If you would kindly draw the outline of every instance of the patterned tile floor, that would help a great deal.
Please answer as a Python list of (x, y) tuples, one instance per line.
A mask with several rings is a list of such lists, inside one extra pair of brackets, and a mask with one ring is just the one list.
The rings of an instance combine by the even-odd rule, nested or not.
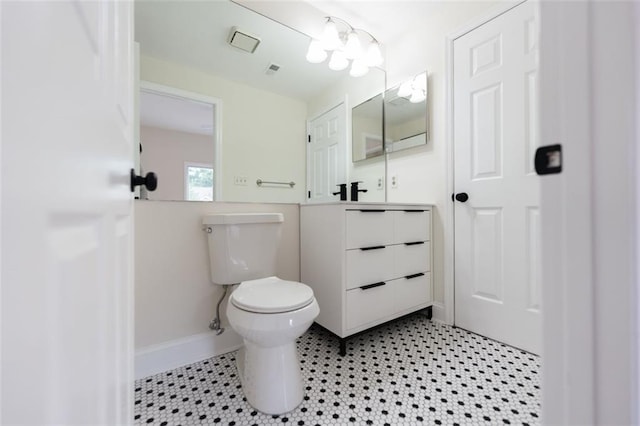
[(460, 329), (433, 322), (419, 313), (386, 324), (350, 339), (347, 344), (347, 356), (338, 356), (338, 338), (315, 324), (299, 341), (298, 346), (306, 395), (300, 406), (292, 412), (277, 416), (263, 414), (254, 410), (244, 399), (235, 364), (235, 352), (216, 357), (136, 381), (134, 414), (136, 424), (169, 425), (336, 425), (495, 425), (510, 424), (529, 425), (540, 424), (540, 359), (536, 356)]

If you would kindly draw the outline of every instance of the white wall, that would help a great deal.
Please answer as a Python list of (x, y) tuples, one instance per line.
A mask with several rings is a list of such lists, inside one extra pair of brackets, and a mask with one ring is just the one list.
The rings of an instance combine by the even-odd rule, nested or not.
[(140, 139), (143, 149), (141, 156), (141, 165), (145, 173), (152, 171), (158, 176), (158, 187), (154, 192), (147, 192), (149, 200), (185, 200), (184, 168), (186, 162), (192, 163), (207, 164), (212, 167), (214, 163), (214, 145), (213, 136), (204, 135), (146, 126), (140, 126)]
[[(306, 164), (306, 129), (307, 107), (304, 102), (227, 80), (190, 68), (149, 57), (142, 56), (140, 62), (140, 79), (147, 81), (222, 99), (222, 167), (220, 180), (222, 185), (222, 201), (279, 202), (302, 202), (305, 198)], [(293, 181), (297, 184), (293, 189), (288, 187), (258, 187), (255, 183), (257, 179), (273, 181)], [(245, 176), (249, 182), (246, 186), (234, 185), (234, 176)]]
[[(210, 213), (229, 212), (279, 212), (284, 214), (284, 224), (278, 257), (277, 274), (280, 278), (298, 281), (300, 276), (299, 267), (299, 206), (295, 204), (284, 204), (136, 201), (134, 210), (135, 224), (135, 323), (136, 375), (161, 371), (195, 361), (187, 349), (183, 349), (183, 358), (171, 360), (167, 353), (170, 348), (184, 346), (185, 340), (198, 339), (206, 341), (209, 349), (202, 354), (203, 358), (234, 349), (240, 341), (223, 314), (223, 326), (227, 329), (223, 335), (217, 336), (207, 328), (214, 315), (216, 302), (222, 293), (222, 287), (211, 284), (206, 235), (202, 228), (201, 222), (203, 216)], [(148, 365), (150, 357), (156, 367)]]

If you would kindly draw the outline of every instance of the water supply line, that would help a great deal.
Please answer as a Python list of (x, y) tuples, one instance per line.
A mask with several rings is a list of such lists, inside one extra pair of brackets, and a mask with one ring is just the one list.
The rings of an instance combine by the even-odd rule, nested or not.
[(221, 325), (220, 316), (219, 312), (220, 306), (226, 295), (228, 290), (229, 285), (223, 285), (224, 290), (222, 296), (217, 303), (216, 308), (216, 315), (214, 319), (210, 322), (209, 327), (212, 330), (216, 332), (216, 336), (222, 334), (225, 330)]

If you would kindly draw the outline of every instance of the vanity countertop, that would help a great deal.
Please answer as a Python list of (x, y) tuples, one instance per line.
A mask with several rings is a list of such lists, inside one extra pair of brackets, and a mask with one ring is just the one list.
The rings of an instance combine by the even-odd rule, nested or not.
[(320, 206), (335, 205), (341, 205), (357, 207), (376, 206), (378, 207), (383, 206), (391, 207), (402, 206), (430, 207), (434, 207), (434, 204), (424, 203), (406, 203), (384, 202), (366, 202), (338, 201), (333, 202), (315, 203), (308, 203), (300, 204), (300, 207)]

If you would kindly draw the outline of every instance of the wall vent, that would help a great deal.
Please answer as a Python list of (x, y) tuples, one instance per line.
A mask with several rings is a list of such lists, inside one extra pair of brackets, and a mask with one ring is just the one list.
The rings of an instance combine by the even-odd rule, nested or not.
[(228, 43), (232, 46), (249, 53), (254, 53), (261, 41), (262, 40), (258, 37), (250, 34), (244, 31), (237, 28), (238, 27), (233, 27), (231, 30), (228, 41)]

